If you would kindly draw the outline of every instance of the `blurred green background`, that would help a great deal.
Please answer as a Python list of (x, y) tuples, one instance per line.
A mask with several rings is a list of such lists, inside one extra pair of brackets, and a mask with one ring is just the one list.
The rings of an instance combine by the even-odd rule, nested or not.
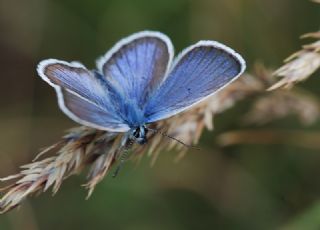
[[(94, 68), (94, 61), (122, 37), (141, 30), (159, 30), (171, 38), (177, 51), (201, 39), (218, 40), (234, 48), (246, 58), (249, 72), (257, 60), (269, 67), (278, 67), (287, 56), (299, 49), (302, 43), (298, 38), (301, 34), (318, 30), (320, 23), (320, 6), (307, 0), (135, 0), (0, 0), (0, 65), (1, 69), (0, 100), (0, 176), (5, 176), (18, 171), (18, 166), (30, 162), (40, 148), (56, 142), (66, 129), (76, 125), (58, 109), (54, 90), (36, 76), (36, 64), (44, 58), (56, 58), (69, 61), (77, 59), (90, 68)], [(149, 167), (150, 160), (146, 156), (139, 165), (128, 163), (115, 180), (109, 176), (98, 185), (92, 197), (87, 202), (85, 190), (79, 186), (85, 182), (84, 175), (72, 177), (66, 181), (55, 197), (48, 192), (38, 197), (29, 199), (19, 210), (0, 216), (0, 230), (73, 229), (140, 229), (320, 229), (320, 158), (319, 149), (312, 150), (283, 144), (273, 145), (245, 145), (221, 148), (215, 142), (215, 137), (221, 133), (242, 127), (240, 118), (249, 102), (243, 102), (238, 106), (215, 118), (215, 132), (204, 132), (200, 144), (201, 151), (190, 151), (179, 164), (173, 162), (175, 156), (173, 152), (163, 153), (153, 168)], [(280, 127), (285, 129), (318, 130), (320, 124), (305, 128), (294, 118), (276, 121), (264, 128)], [(320, 80), (314, 76), (301, 86), (320, 96)]]

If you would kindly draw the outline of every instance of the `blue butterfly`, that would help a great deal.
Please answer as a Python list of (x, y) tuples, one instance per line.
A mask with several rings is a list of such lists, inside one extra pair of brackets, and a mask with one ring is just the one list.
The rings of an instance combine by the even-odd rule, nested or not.
[(37, 69), (38, 73), (42, 79), (55, 88), (61, 110), (69, 117), (80, 124), (98, 129), (114, 132), (125, 132), (128, 139), (143, 145), (147, 140), (148, 124), (168, 118), (186, 110), (220, 90), (236, 79), (245, 71), (245, 62), (242, 57), (229, 47), (214, 41), (200, 41), (182, 51), (177, 57), (173, 60), (174, 51), (170, 39), (162, 33), (149, 31), (142, 31), (121, 40), (109, 51), (97, 61), (97, 70), (91, 71), (78, 62), (67, 62), (54, 59), (48, 59), (40, 62)]

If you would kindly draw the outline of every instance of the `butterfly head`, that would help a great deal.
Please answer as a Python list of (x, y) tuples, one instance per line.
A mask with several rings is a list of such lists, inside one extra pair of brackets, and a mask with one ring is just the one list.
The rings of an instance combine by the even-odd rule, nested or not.
[(131, 138), (134, 140), (138, 143), (142, 145), (146, 143), (147, 141), (147, 134), (148, 130), (146, 126), (144, 125), (142, 125), (131, 129)]

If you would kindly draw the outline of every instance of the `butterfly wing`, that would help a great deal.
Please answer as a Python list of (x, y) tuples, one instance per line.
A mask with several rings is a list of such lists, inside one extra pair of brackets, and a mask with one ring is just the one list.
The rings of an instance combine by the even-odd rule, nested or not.
[(245, 70), (245, 62), (241, 56), (231, 49), (220, 43), (212, 41), (201, 41), (196, 44), (184, 50), (176, 59), (168, 76), (158, 89), (152, 95), (145, 108), (145, 115), (147, 118), (147, 122), (152, 122), (167, 118), (185, 110), (223, 88), (237, 78)]
[(58, 98), (59, 105), (62, 111), (73, 120), (81, 124), (103, 130), (119, 132), (125, 132), (130, 129), (128, 125), (124, 123), (123, 119), (116, 112), (107, 89), (101, 81), (94, 74), (79, 63), (69, 63), (62, 61), (51, 59), (39, 62), (38, 69), (38, 74), (48, 83), (55, 88)]
[(169, 38), (162, 33), (149, 31), (142, 31), (134, 34), (120, 41), (108, 52), (101, 58), (97, 62), (99, 72), (126, 98), (133, 100), (136, 104), (137, 107), (142, 108), (152, 92), (154, 91), (163, 80), (173, 57), (173, 47)]

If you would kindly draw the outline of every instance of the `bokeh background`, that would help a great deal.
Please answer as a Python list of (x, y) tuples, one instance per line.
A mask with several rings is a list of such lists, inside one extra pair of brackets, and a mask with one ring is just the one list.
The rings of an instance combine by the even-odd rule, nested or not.
[[(232, 47), (244, 56), (248, 63), (248, 71), (252, 70), (253, 64), (258, 61), (271, 68), (280, 67), (283, 59), (300, 48), (303, 43), (299, 38), (301, 34), (318, 30), (320, 23), (320, 6), (307, 0), (135, 0), (0, 0), (0, 66), (1, 70), (0, 101), (0, 177), (17, 172), (20, 165), (30, 162), (40, 148), (56, 142), (67, 128), (77, 126), (58, 109), (54, 90), (36, 76), (36, 66), (39, 61), (46, 58), (82, 61), (88, 68), (94, 68), (94, 61), (122, 37), (141, 30), (159, 30), (171, 37), (177, 51), (201, 39), (218, 40)], [(53, 198), (49, 192), (27, 200), (19, 210), (0, 216), (0, 230), (73, 229), (156, 229), (320, 229), (320, 148), (298, 147), (289, 143), (242, 145), (222, 148), (216, 142), (216, 137), (227, 131), (244, 128), (240, 118), (247, 108), (251, 100), (247, 100), (215, 118), (215, 132), (204, 132), (199, 145), (200, 151), (191, 150), (178, 164), (174, 162), (175, 152), (163, 152), (154, 167), (149, 166), (150, 160), (146, 156), (140, 164), (127, 163), (116, 180), (108, 176), (97, 187), (92, 197), (85, 201), (86, 192), (81, 186), (85, 181), (85, 175), (75, 176), (66, 181), (59, 192)], [(317, 131), (320, 127), (319, 121), (309, 127), (302, 126), (295, 117), (288, 117), (257, 128), (281, 128), (286, 130)], [(320, 97), (319, 72), (300, 86)]]

